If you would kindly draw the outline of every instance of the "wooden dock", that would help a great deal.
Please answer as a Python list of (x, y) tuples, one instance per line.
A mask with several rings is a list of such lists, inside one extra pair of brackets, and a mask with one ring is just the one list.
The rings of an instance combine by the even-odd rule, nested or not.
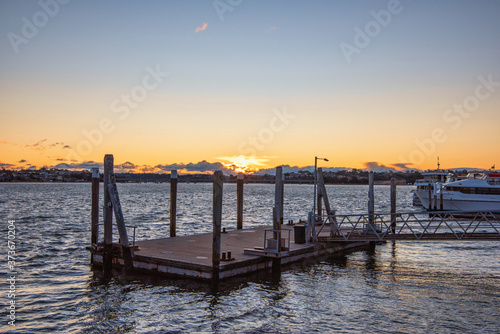
[[(134, 270), (146, 273), (163, 275), (171, 277), (186, 277), (207, 280), (212, 279), (212, 245), (213, 233), (202, 234), (141, 241), (136, 242), (133, 257)], [(262, 270), (271, 269), (274, 256), (263, 252), (265, 229), (270, 231), (271, 227), (254, 228), (233, 230), (221, 234), (221, 252), (225, 253), (226, 261), (222, 257), (219, 267), (219, 278), (223, 279), (250, 274)], [(321, 245), (310, 243), (298, 244), (294, 242), (294, 231), (293, 226), (283, 225), (283, 230), (290, 229), (290, 247), (280, 255), (281, 264), (285, 265), (303, 260), (312, 257), (317, 257), (361, 247), (367, 244), (366, 242), (338, 243), (325, 244)], [(124, 266), (124, 259), (121, 253), (121, 248), (120, 244), (114, 244), (113, 266)], [(91, 250), (93, 254), (94, 265), (103, 265), (103, 245), (99, 245), (96, 250)], [(229, 251), (232, 259), (227, 259)], [(262, 255), (256, 255), (261, 251)]]
[[(170, 276), (210, 280), (213, 288), (217, 288), (219, 280), (253, 273), (270, 268), (275, 276), (280, 274), (282, 265), (353, 249), (368, 245), (367, 241), (337, 242), (329, 240), (319, 243), (315, 220), (313, 211), (309, 212), (308, 224), (284, 225), (284, 182), (282, 166), (276, 167), (275, 186), (275, 201), (273, 209), (272, 226), (243, 229), (243, 175), (238, 177), (237, 198), (237, 229), (225, 231), (222, 227), (223, 171), (215, 171), (213, 177), (213, 232), (187, 236), (176, 236), (177, 178), (177, 171), (171, 171), (169, 237), (160, 239), (135, 242), (135, 229), (130, 243), (114, 174), (114, 155), (105, 155), (104, 160), (103, 187), (103, 240), (99, 243), (99, 170), (93, 169), (92, 176), (91, 240), (91, 263), (95, 266), (102, 266), (105, 273), (110, 273), (112, 267), (122, 267), (128, 272), (140, 272)], [(322, 170), (318, 169), (319, 196), (317, 216), (321, 216), (320, 201), (324, 202), (328, 219), (334, 222), (322, 176)], [(119, 236), (118, 242), (113, 240), (113, 215)]]
[[(135, 229), (131, 244), (121, 206), (113, 168), (113, 155), (106, 155), (104, 161), (103, 194), (103, 242), (99, 242), (99, 171), (93, 169), (91, 221), (91, 261), (93, 265), (103, 267), (105, 273), (110, 273), (113, 266), (123, 268), (129, 272), (139, 272), (169, 276), (210, 280), (212, 288), (217, 288), (219, 280), (238, 276), (249, 275), (261, 270), (272, 269), (273, 276), (281, 273), (281, 266), (317, 257), (344, 252), (390, 240), (414, 240), (418, 241), (443, 240), (500, 240), (500, 219), (496, 214), (485, 212), (468, 213), (462, 212), (420, 212), (398, 213), (396, 209), (396, 179), (391, 180), (391, 212), (386, 214), (374, 212), (374, 173), (369, 173), (368, 214), (339, 215), (331, 208), (322, 174), (322, 168), (318, 168), (315, 180), (315, 198), (313, 208), (308, 214), (307, 224), (283, 224), (284, 192), (282, 167), (276, 167), (275, 186), (275, 198), (273, 210), (272, 226), (243, 229), (243, 175), (237, 178), (237, 229), (225, 231), (222, 226), (223, 173), (215, 170), (213, 178), (213, 232), (186, 236), (176, 236), (177, 172), (171, 170), (169, 238), (135, 242)], [(113, 241), (113, 214), (119, 235), (118, 243)]]

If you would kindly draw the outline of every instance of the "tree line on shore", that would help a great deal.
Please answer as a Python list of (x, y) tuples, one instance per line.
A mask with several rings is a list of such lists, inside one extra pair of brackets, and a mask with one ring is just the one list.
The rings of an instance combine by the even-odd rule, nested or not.
[[(79, 171), (60, 169), (48, 169), (43, 168), (36, 170), (0, 170), (0, 182), (90, 182), (92, 177), (91, 173), (88, 169)], [(368, 184), (368, 175), (369, 171), (360, 169), (348, 169), (344, 170), (323, 172), (323, 177), (326, 184)], [(412, 184), (417, 180), (423, 177), (421, 172), (417, 170), (396, 171), (392, 171), (374, 172), (374, 178), (375, 182), (383, 183), (389, 181), (394, 178), (403, 184)], [(162, 173), (115, 173), (118, 182), (156, 182), (158, 183), (170, 181), (170, 174)], [(314, 176), (313, 172), (305, 170), (296, 172), (284, 173), (285, 183), (314, 183)], [(185, 174), (179, 173), (179, 182), (212, 182), (212, 174)], [(255, 174), (244, 174), (245, 183), (274, 183), (274, 175), (253, 173)], [(225, 175), (225, 182), (236, 182), (236, 175)]]

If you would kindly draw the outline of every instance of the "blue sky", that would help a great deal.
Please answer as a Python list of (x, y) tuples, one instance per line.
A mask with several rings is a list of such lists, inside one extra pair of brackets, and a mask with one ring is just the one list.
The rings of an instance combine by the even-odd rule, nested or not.
[[(443, 111), (472, 93), (480, 77), (490, 75), (500, 82), (500, 1), (230, 1), (214, 1), (70, 1), (59, 8), (26, 44), (19, 44), (17, 54), (8, 36), (12, 33), (22, 36), (23, 16), (33, 23), (33, 16), (43, 10), (38, 1), (1, 1), (0, 6), (0, 88), (2, 141), (23, 146), (46, 138), (75, 147), (83, 140), (82, 131), (93, 128), (99, 119), (110, 114), (109, 102), (140, 83), (147, 67), (159, 66), (170, 75), (140, 106), (134, 116), (117, 125), (118, 129), (81, 160), (100, 160), (103, 152), (125, 152), (127, 146), (136, 164), (189, 163), (203, 160), (216, 161), (219, 156), (239, 156), (238, 145), (228, 146), (228, 138), (240, 142), (266, 125), (273, 108), (289, 107), (299, 119), (258, 154), (270, 164), (306, 165), (315, 154), (335, 156), (338, 165), (360, 167), (367, 161), (378, 161), (382, 164), (402, 163), (398, 156), (410, 156), (417, 140), (424, 140), (435, 127), (442, 127)], [(486, 165), (490, 158), (479, 154), (474, 148), (500, 139), (493, 133), (482, 141), (477, 138), (491, 128), (491, 119), (498, 124), (498, 91), (478, 108), (478, 116), (469, 118), (461, 131), (466, 134), (466, 145), (460, 133), (453, 134), (414, 167), (423, 168), (433, 167), (436, 155), (450, 155), (449, 164)], [(387, 11), (390, 6), (398, 10), (364, 47), (347, 62), (340, 43), (355, 45), (356, 28), (363, 30), (374, 20), (373, 12)], [(48, 164), (63, 152), (51, 154), (52, 158), (11, 149), (6, 150), (1, 162), (10, 164), (22, 159), (38, 164)], [(161, 159), (148, 152), (141, 155), (140, 146), (133, 142), (144, 138), (144, 146), (149, 146), (183, 137), (181, 132), (189, 135), (178, 143), (185, 148), (163, 152)], [(221, 20), (213, 3), (230, 5)], [(379, 132), (392, 128), (397, 141)], [(302, 132), (306, 142), (302, 147), (295, 137)], [(332, 149), (340, 144), (352, 145), (352, 149)], [(461, 160), (456, 150), (465, 150), (466, 157)], [(217, 133), (212, 134), (203, 128), (216, 127)], [(315, 153), (309, 149), (321, 143)], [(205, 22), (206, 29), (195, 33)], [(175, 126), (169, 125), (171, 119), (178, 121)], [(31, 121), (33, 126), (23, 130)]]

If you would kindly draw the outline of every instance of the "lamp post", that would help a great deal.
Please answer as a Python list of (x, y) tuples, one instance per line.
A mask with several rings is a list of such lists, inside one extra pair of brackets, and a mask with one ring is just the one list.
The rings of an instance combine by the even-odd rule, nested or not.
[(313, 210), (312, 208), (314, 223), (316, 223), (316, 217), (314, 211), (315, 213), (316, 207), (317, 187), (317, 161), (319, 160), (323, 160), (327, 162), (329, 161), (328, 159), (324, 158), (319, 158), (315, 156), (314, 176), (314, 191)]

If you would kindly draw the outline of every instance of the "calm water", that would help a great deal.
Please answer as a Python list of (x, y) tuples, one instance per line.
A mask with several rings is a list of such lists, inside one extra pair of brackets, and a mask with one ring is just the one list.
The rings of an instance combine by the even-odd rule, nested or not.
[[(305, 261), (285, 270), (279, 282), (273, 282), (264, 274), (225, 283), (217, 295), (210, 294), (205, 284), (190, 281), (118, 276), (107, 281), (89, 267), (89, 253), (85, 250), (90, 238), (90, 184), (0, 184), (0, 208), (2, 240), (1, 291), (2, 306), (0, 332), (13, 333), (173, 333), (190, 332), (253, 333), (324, 333), (328, 332), (375, 333), (500, 333), (500, 242), (425, 243), (401, 242), (379, 245), (374, 252), (360, 251), (341, 257)], [(168, 184), (118, 184), (127, 224), (138, 226), (137, 239), (164, 237), (168, 235)], [(211, 184), (181, 184), (178, 196), (178, 235), (211, 231)], [(274, 187), (270, 185), (245, 185), (245, 227), (269, 225), (272, 211)], [(16, 329), (7, 325), (7, 253), (8, 220), (16, 220)], [(342, 214), (364, 212), (366, 207), (367, 186), (327, 186), (334, 207)], [(312, 205), (312, 185), (286, 185), (285, 190), (285, 219), (303, 220)], [(235, 184), (225, 184), (223, 226), (234, 229), (236, 213)], [(389, 212), (389, 187), (378, 185), (375, 189), (377, 211)], [(411, 210), (411, 187), (399, 187), (398, 192), (398, 205), (401, 210)]]

